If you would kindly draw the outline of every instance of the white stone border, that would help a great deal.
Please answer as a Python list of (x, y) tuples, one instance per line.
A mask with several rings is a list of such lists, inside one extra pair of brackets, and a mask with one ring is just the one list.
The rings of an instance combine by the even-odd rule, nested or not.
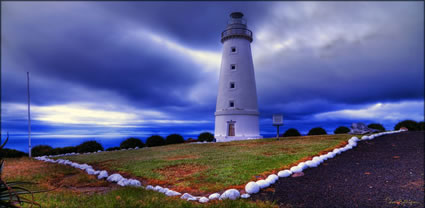
[[(247, 183), (245, 187), (246, 194), (240, 195), (239, 191), (235, 189), (229, 189), (225, 191), (220, 195), (220, 193), (215, 193), (208, 196), (194, 196), (188, 193), (182, 194), (176, 191), (158, 186), (147, 185), (146, 188), (142, 186), (139, 180), (126, 178), (116, 173), (109, 176), (107, 170), (94, 170), (93, 167), (87, 164), (79, 164), (68, 160), (60, 159), (55, 160), (48, 157), (79, 155), (79, 153), (70, 153), (52, 156), (51, 155), (47, 156), (35, 157), (35, 159), (46, 162), (67, 165), (86, 171), (90, 175), (96, 175), (99, 180), (106, 178), (107, 181), (116, 183), (121, 186), (129, 186), (145, 188), (147, 190), (153, 190), (164, 194), (168, 196), (181, 196), (181, 199), (189, 201), (198, 201), (201, 203), (205, 203), (209, 201), (218, 199), (220, 200), (227, 199), (234, 200), (238, 198), (249, 198), (251, 194), (257, 193), (262, 189), (266, 188), (275, 183), (278, 179), (290, 176), (291, 174), (301, 172), (308, 168), (313, 168), (318, 166), (326, 160), (334, 157), (339, 154), (357, 146), (357, 142), (361, 141), (370, 140), (383, 135), (402, 132), (407, 130), (400, 130), (396, 131), (391, 131), (373, 134), (368, 136), (363, 136), (361, 140), (356, 137), (349, 139), (347, 145), (343, 147), (334, 149), (334, 150), (322, 155), (313, 157), (312, 159), (304, 162), (301, 162), (297, 165), (292, 167), (288, 170), (280, 170), (277, 175), (273, 174), (269, 175), (266, 179), (262, 179), (255, 182), (253, 181)], [(86, 155), (91, 153), (82, 153)], [(131, 151), (132, 148), (126, 149)], [(117, 152), (121, 150), (113, 150)], [(138, 149), (137, 147), (133, 149)]]

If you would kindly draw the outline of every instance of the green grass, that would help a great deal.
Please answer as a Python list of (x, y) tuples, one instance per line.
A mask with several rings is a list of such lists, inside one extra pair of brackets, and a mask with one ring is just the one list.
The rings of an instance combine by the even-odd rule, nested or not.
[(239, 141), (224, 143), (194, 144), (180, 144), (126, 151), (104, 152), (95, 154), (64, 157), (66, 159), (80, 163), (85, 163), (114, 172), (124, 173), (153, 185), (161, 184), (178, 191), (187, 191), (191, 193), (211, 193), (231, 187), (241, 187), (251, 180), (255, 180), (257, 176), (263, 175), (288, 167), (296, 162), (318, 154), (324, 150), (333, 148), (348, 140), (352, 135), (342, 134), (344, 135), (329, 135), (280, 138), (279, 142), (275, 139), (268, 139)]
[[(26, 158), (18, 159), (6, 159), (2, 178), (6, 181), (13, 181), (17, 180), (35, 182), (36, 185), (26, 186), (32, 190), (40, 190), (55, 189), (48, 192), (35, 194), (35, 202), (40, 203), (43, 208), (57, 207), (70, 208), (92, 207), (95, 208), (100, 207), (105, 208), (134, 207), (212, 207), (277, 207), (269, 202), (254, 202), (249, 200), (241, 199), (233, 201), (228, 200), (220, 201), (215, 201), (207, 204), (203, 204), (182, 200), (177, 197), (168, 197), (160, 193), (139, 188), (121, 187), (104, 181), (100, 181), (80, 170), (70, 167), (62, 165), (48, 163)], [(91, 187), (91, 191), (84, 191)], [(29, 207), (28, 204), (23, 207)], [(103, 191), (99, 191), (102, 187)]]
[(42, 207), (65, 207), (69, 208), (94, 207), (100, 207), (111, 208), (124, 207), (128, 208), (135, 207), (152, 207), (154, 208), (161, 207), (212, 207), (274, 207), (271, 203), (265, 202), (257, 202), (257, 203), (241, 199), (233, 201), (229, 200), (212, 202), (204, 205), (196, 202), (190, 202), (174, 197), (168, 197), (163, 194), (138, 188), (125, 187), (102, 194), (97, 193), (93, 194), (80, 194), (67, 191), (38, 194), (37, 193), (35, 201), (42, 204)]

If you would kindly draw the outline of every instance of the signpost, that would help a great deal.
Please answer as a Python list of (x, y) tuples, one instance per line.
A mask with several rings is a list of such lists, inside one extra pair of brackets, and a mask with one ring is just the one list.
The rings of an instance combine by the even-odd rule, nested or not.
[(276, 126), (277, 128), (277, 140), (279, 140), (279, 127), (283, 125), (283, 115), (281, 114), (274, 114), (273, 117), (273, 126)]

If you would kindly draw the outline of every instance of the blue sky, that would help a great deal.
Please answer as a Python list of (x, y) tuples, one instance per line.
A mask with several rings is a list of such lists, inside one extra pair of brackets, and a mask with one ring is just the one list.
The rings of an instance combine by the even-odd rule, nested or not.
[(143, 138), (153, 134), (167, 135), (173, 133), (196, 135), (202, 131), (214, 131), (214, 115), (221, 55), (220, 33), (224, 30), (229, 14), (234, 11), (243, 12), (254, 35), (252, 47), (257, 86), (260, 117), (260, 130), (263, 135), (273, 134), (275, 130), (271, 123), (272, 113), (283, 113), (285, 123), (283, 130), (293, 127), (306, 134), (313, 127), (322, 126), (330, 133), (340, 125), (350, 126), (352, 122), (378, 122), (391, 130), (400, 119), (424, 120), (424, 2), (1, 2), (2, 39), (1, 88), (2, 95), (1, 130), (3, 134), (8, 130), (12, 136), (22, 137), (27, 133), (26, 90), (26, 72), (30, 71), (31, 81), (32, 132), (35, 138), (76, 138), (91, 137), (102, 138), (136, 136)]

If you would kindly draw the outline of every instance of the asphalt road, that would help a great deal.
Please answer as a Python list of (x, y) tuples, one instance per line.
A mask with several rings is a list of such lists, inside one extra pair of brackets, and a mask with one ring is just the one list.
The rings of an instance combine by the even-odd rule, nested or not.
[(251, 196), (251, 200), (263, 200), (274, 201), (281, 207), (405, 207), (424, 207), (424, 131), (420, 132), (405, 132), (378, 137), (373, 140), (359, 142), (357, 147), (326, 161), (317, 168), (308, 169), (304, 171), (305, 176), (297, 177), (280, 178), (267, 192), (267, 189)]

